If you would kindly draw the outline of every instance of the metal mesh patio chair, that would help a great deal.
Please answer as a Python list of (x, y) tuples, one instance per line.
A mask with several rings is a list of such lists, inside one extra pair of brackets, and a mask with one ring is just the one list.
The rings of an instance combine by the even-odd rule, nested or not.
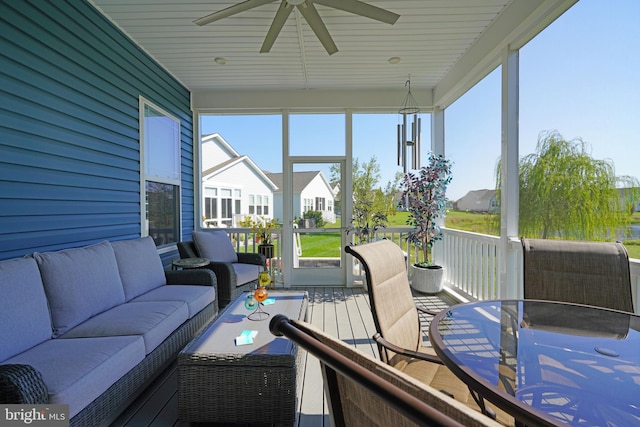
[[(372, 313), (377, 333), (373, 337), (377, 344), (381, 360), (414, 378), (453, 397), (457, 400), (480, 412), (480, 405), (485, 406), (485, 412), (494, 416), (495, 410), (489, 407), (445, 366), (432, 349), (424, 345), (420, 318), (410, 288), (403, 253), (399, 246), (389, 240), (381, 240), (370, 243), (345, 247), (345, 251), (360, 260), (365, 272)], [(514, 419), (498, 410), (500, 421), (506, 424), (512, 424)]]
[(284, 335), (317, 357), (320, 361), (332, 424), (337, 427), (414, 426), (500, 426), (496, 422), (458, 402), (446, 395), (361, 352), (354, 347), (334, 338), (305, 322), (290, 320), (282, 315), (275, 315), (270, 324), (270, 330), (276, 335)]
[(629, 259), (626, 249), (620, 242), (592, 242), (521, 238), (524, 260), (524, 299), (540, 299), (576, 303), (633, 312)]

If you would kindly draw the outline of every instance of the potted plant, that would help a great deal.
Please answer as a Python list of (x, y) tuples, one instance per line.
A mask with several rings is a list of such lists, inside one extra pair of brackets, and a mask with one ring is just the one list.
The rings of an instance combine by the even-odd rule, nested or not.
[(415, 172), (406, 174), (401, 183), (402, 192), (399, 207), (407, 210), (410, 214), (406, 223), (415, 228), (406, 238), (420, 249), (418, 258), (412, 267), (411, 283), (413, 288), (424, 293), (437, 293), (442, 289), (443, 267), (433, 264), (431, 250), (435, 242), (442, 239), (442, 234), (436, 220), (445, 216), (447, 204), (446, 189), (452, 178), (451, 167), (451, 162), (443, 156), (430, 153), (427, 164)]
[(262, 216), (255, 219), (248, 216), (244, 220), (239, 221), (239, 225), (251, 228), (251, 232), (254, 234), (256, 243), (258, 243), (258, 252), (264, 255), (268, 259), (273, 258), (274, 250), (274, 246), (272, 242), (272, 234), (274, 229), (279, 228), (279, 225), (276, 219), (268, 219)]

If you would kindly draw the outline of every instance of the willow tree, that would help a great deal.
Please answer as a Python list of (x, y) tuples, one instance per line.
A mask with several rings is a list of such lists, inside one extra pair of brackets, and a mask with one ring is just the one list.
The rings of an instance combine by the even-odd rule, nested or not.
[(609, 160), (600, 160), (592, 158), (589, 145), (579, 138), (569, 141), (564, 140), (560, 134), (554, 131), (540, 134), (536, 151), (520, 159), (519, 172), (520, 190), (519, 201), (519, 219), (520, 234), (525, 237), (574, 239), (579, 240), (609, 240), (615, 237), (615, 230), (628, 224), (630, 217), (628, 207), (616, 187), (621, 180), (635, 185), (636, 180), (626, 177), (616, 177), (613, 163)]

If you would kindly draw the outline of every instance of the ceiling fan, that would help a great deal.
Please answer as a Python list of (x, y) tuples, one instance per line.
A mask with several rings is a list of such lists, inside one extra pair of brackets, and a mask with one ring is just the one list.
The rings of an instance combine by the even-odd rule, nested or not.
[[(318, 4), (345, 11), (389, 24), (394, 24), (400, 15), (391, 12), (386, 10), (363, 2), (359, 0), (282, 0), (279, 8), (269, 29), (259, 53), (269, 52), (294, 7), (297, 7), (329, 55), (336, 53), (338, 49), (314, 5)], [(197, 25), (202, 26), (239, 13), (273, 2), (277, 0), (247, 0), (203, 17), (193, 21)]]

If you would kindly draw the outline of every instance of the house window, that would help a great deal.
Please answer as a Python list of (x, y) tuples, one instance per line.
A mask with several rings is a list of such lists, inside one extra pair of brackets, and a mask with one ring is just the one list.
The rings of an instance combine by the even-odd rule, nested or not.
[(315, 200), (315, 206), (316, 206), (315, 210), (318, 211), (324, 211), (325, 209), (325, 198), (321, 197), (316, 197)]
[(313, 205), (313, 199), (307, 198), (305, 198), (303, 202), (304, 204), (303, 208), (303, 212), (307, 212), (313, 210), (314, 206)]
[(221, 224), (230, 226), (232, 222), (233, 208), (232, 189), (221, 189), (221, 196), (220, 200), (221, 210)]
[(141, 193), (144, 209), (141, 213), (142, 221), (141, 235), (153, 237), (157, 246), (172, 244), (180, 240), (180, 140), (180, 121), (140, 96), (140, 137), (141, 171)]
[(265, 195), (249, 195), (249, 215), (265, 216), (269, 215), (269, 196)]
[(206, 220), (217, 219), (218, 217), (218, 212), (217, 205), (218, 207), (217, 198), (218, 193), (217, 188), (204, 188), (204, 215)]

